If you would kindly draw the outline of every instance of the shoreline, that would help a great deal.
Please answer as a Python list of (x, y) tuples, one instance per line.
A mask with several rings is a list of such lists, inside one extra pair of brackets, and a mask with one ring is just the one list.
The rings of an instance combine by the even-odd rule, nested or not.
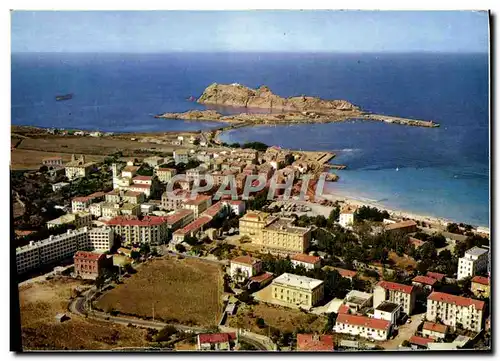
[[(384, 206), (380, 202), (366, 198), (340, 192), (335, 192), (329, 191), (322, 194), (323, 198), (332, 202), (339, 201), (345, 202), (345, 203), (357, 206), (366, 206), (375, 207), (381, 210), (386, 210), (392, 217), (399, 218), (407, 218), (433, 224), (445, 228), (448, 223), (464, 223), (463, 221), (430, 215), (428, 214), (416, 213), (403, 209)], [(475, 228), (479, 227), (490, 230), (489, 226), (484, 225), (470, 224)]]

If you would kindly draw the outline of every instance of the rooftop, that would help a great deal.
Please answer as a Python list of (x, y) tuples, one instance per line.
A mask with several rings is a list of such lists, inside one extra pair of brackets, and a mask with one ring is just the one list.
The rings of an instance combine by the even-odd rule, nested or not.
[(135, 172), (141, 167), (137, 166), (127, 166), (122, 169), (122, 172)]
[(357, 274), (357, 272), (355, 271), (344, 269), (343, 268), (327, 266), (329, 268), (327, 269), (332, 269), (337, 271), (342, 277), (347, 278), (352, 278), (356, 276)]
[(186, 234), (195, 231), (199, 230), (200, 228), (209, 223), (212, 219), (211, 217), (207, 216), (202, 216), (197, 219), (185, 226), (185, 227), (174, 232), (176, 234)]
[(433, 278), (439, 281), (443, 281), (441, 280), (446, 277), (446, 275), (441, 273), (433, 272), (427, 272), (426, 276)]
[(184, 204), (189, 205), (200, 205), (201, 203), (209, 201), (211, 198), (210, 196), (206, 195), (199, 195), (195, 198), (191, 198), (184, 201)]
[(489, 252), (488, 251), (488, 250), (483, 248), (477, 247), (473, 247), (465, 252), (465, 255), (475, 256), (477, 257), (482, 255)]
[(490, 281), (488, 277), (478, 276), (474, 276), (471, 280), (471, 282), (476, 283), (478, 283), (484, 285), (489, 285), (490, 283)]
[(422, 283), (421, 284), (433, 286), (438, 280), (434, 278), (427, 276), (418, 275), (412, 279), (412, 282)]
[(136, 175), (138, 176), (133, 177), (132, 180), (133, 181), (150, 181), (152, 180), (152, 176)]
[(202, 214), (207, 216), (214, 217), (218, 215), (221, 211), (223, 205), (221, 202), (217, 202), (204, 211)]
[(90, 252), (84, 251), (77, 251), (74, 256), (74, 259), (83, 259), (92, 260), (96, 261), (106, 257), (105, 254), (101, 253)]
[(432, 322), (427, 322), (424, 322), (423, 329), (433, 331), (433, 332), (446, 333), (447, 329), (447, 326), (445, 325), (440, 324)]
[(381, 281), (376, 285), (385, 289), (393, 291), (396, 291), (409, 294), (413, 291), (414, 287), (412, 286), (397, 283), (386, 281)]
[(269, 272), (264, 272), (264, 273), (250, 277), (250, 279), (251, 281), (260, 283), (273, 278), (273, 274)]
[(168, 219), (167, 217), (157, 216), (145, 216), (141, 220), (134, 216), (117, 216), (108, 221), (107, 224), (111, 226), (157, 226), (166, 223)]
[(407, 221), (403, 221), (391, 224), (386, 225), (385, 229), (388, 231), (403, 228), (415, 226), (417, 225), (415, 221), (411, 220), (405, 220)]
[(276, 278), (272, 283), (278, 283), (294, 287), (302, 288), (303, 289), (312, 290), (319, 286), (323, 284), (323, 281), (311, 278), (304, 276), (300, 276), (293, 274), (288, 273), (284, 273)]
[(372, 298), (372, 294), (356, 290), (352, 290), (346, 295), (345, 300), (350, 303), (361, 304)]
[(400, 308), (400, 305), (398, 304), (386, 301), (384, 301), (375, 308), (380, 311), (392, 313), (393, 312), (399, 308)]
[(251, 256), (238, 256), (240, 257), (233, 258), (231, 261), (231, 263), (236, 263), (248, 265), (254, 265), (260, 262), (261, 262), (260, 259), (249, 257)]
[(334, 351), (334, 342), (333, 335), (325, 335), (303, 334), (297, 334), (297, 351)]
[(289, 233), (301, 234), (301, 235), (306, 233), (310, 231), (312, 229), (309, 227), (298, 227), (293, 225), (294, 219), (292, 218), (278, 218), (266, 226), (265, 229), (268, 230), (279, 231)]
[(137, 197), (142, 195), (143, 194), (142, 192), (138, 192), (132, 191), (129, 190), (124, 193), (124, 197)]
[(353, 205), (346, 205), (341, 209), (341, 213), (346, 214), (352, 214), (356, 212), (357, 208), (357, 206)]
[(449, 294), (440, 292), (432, 292), (427, 299), (438, 302), (442, 302), (452, 304), (463, 307), (469, 307), (473, 306), (477, 310), (483, 310), (485, 303), (482, 301), (473, 299)]
[(321, 258), (317, 256), (312, 256), (305, 254), (297, 254), (293, 256), (292, 255), (291, 260), (293, 260), (306, 263), (315, 264), (321, 261)]
[(190, 214), (194, 214), (192, 210), (184, 209), (180, 209), (167, 216), (167, 223), (170, 225), (174, 224)]
[(339, 323), (353, 325), (372, 328), (374, 329), (387, 330), (390, 328), (391, 323), (388, 321), (380, 319), (376, 319), (364, 316), (345, 314), (338, 314), (336, 322)]
[(409, 338), (409, 342), (412, 344), (418, 345), (420, 346), (427, 347), (428, 342), (429, 343), (433, 343), (434, 341), (435, 340), (428, 338), (414, 335)]
[(236, 334), (234, 333), (215, 333), (211, 334), (200, 334), (198, 335), (200, 343), (203, 344), (212, 344), (228, 342), (236, 339)]

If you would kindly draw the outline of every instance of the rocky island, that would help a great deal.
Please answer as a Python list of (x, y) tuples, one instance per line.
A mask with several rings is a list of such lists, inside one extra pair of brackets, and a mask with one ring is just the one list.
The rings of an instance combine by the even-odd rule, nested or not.
[(440, 125), (432, 121), (419, 120), (374, 114), (363, 111), (357, 106), (345, 100), (325, 100), (317, 97), (299, 96), (284, 98), (275, 94), (266, 86), (262, 86), (256, 89), (252, 89), (236, 83), (230, 84), (220, 84), (214, 83), (207, 87), (196, 102), (209, 106), (254, 109), (261, 109), (267, 111), (263, 113), (255, 113), (245, 112), (233, 115), (224, 115), (214, 110), (193, 110), (182, 113), (166, 113), (156, 116), (156, 118), (177, 119), (207, 121), (215, 121), (250, 125), (255, 124), (298, 123), (323, 123), (343, 121), (351, 119), (373, 120), (405, 125), (427, 127), (436, 127)]

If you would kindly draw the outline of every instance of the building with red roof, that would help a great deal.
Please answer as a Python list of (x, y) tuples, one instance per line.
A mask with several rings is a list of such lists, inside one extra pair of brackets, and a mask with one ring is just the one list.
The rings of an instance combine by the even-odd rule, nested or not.
[(320, 268), (321, 264), (321, 258), (317, 256), (312, 256), (307, 254), (301, 253), (299, 253), (292, 256), (291, 257), (291, 263), (295, 266), (301, 266), (307, 269), (311, 269)]
[(146, 216), (142, 218), (138, 218), (137, 216), (117, 216), (108, 221), (107, 225), (113, 229), (115, 233), (122, 238), (122, 242), (126, 245), (145, 243), (149, 243), (155, 245), (162, 244), (167, 241), (168, 231), (168, 217), (158, 216)]
[(444, 339), (446, 335), (448, 330), (447, 326), (442, 324), (431, 322), (425, 321), (422, 330), (422, 334), (427, 337), (431, 338), (435, 340)]
[(385, 230), (388, 232), (394, 232), (409, 233), (416, 232), (417, 230), (417, 225), (415, 221), (411, 220), (408, 220), (399, 222), (389, 224), (385, 226)]
[(327, 266), (325, 266), (324, 269), (332, 270), (336, 270), (341, 276), (342, 277), (347, 278), (352, 280), (357, 274), (357, 272), (355, 271), (345, 269), (337, 267)]
[(176, 230), (173, 234), (173, 239), (174, 243), (179, 243), (183, 242), (186, 236), (191, 236), (191, 237), (195, 236), (200, 232), (202, 232), (204, 228), (207, 228), (207, 226), (212, 220), (212, 218), (208, 216), (202, 216), (180, 229)]
[(429, 272), (431, 271), (427, 272), (426, 276), (433, 278), (440, 282), (444, 281), (443, 280), (446, 276), (445, 274), (434, 272)]
[(416, 289), (412, 286), (386, 281), (381, 281), (374, 287), (373, 298), (373, 305), (375, 308), (384, 301), (389, 301), (401, 305), (402, 309), (407, 315), (411, 315), (415, 306), (416, 296)]
[(107, 257), (104, 253), (99, 253), (83, 251), (77, 251), (73, 257), (74, 261), (74, 270), (77, 276), (86, 279), (95, 279), (102, 274), (104, 269), (112, 265), (112, 257), (109, 261)]
[(353, 335), (369, 339), (382, 341), (388, 339), (391, 329), (391, 323), (386, 320), (372, 318), (364, 316), (341, 313), (342, 314), (338, 314), (334, 328), (334, 332)]
[(182, 207), (186, 209), (192, 210), (194, 214), (194, 217), (197, 218), (206, 210), (211, 206), (211, 196), (205, 195), (198, 195), (194, 198), (190, 198), (184, 201)]
[(478, 276), (474, 276), (471, 280), (471, 290), (475, 296), (488, 298), (490, 295), (490, 280), (488, 277)]
[(231, 350), (238, 345), (238, 338), (236, 333), (215, 333), (211, 334), (198, 334), (197, 339), (197, 350), (202, 351), (219, 351), (224, 350), (228, 351)]
[(228, 205), (228, 207), (232, 210), (235, 215), (240, 216), (244, 214), (246, 209), (246, 204), (244, 200), (225, 200), (224, 203)]
[(214, 218), (215, 218), (221, 215), (225, 214), (227, 209), (225, 204), (222, 202), (218, 202), (214, 204), (213, 204), (202, 213), (203, 216), (208, 216)]
[(413, 237), (409, 237), (409, 243), (411, 244), (416, 248), (418, 248), (422, 246), (427, 243), (427, 241), (423, 241)]
[(444, 324), (452, 328), (456, 328), (458, 324), (461, 328), (472, 331), (477, 332), (481, 331), (483, 325), (484, 311), (485, 305), (484, 301), (449, 294), (440, 292), (432, 292), (427, 298), (427, 307), (426, 320), (436, 322), (437, 318)]
[(427, 348), (428, 343), (433, 343), (434, 341), (435, 340), (428, 338), (414, 335), (409, 338), (409, 342), (414, 345), (416, 345), (423, 348)]
[(334, 351), (334, 342), (333, 335), (327, 335), (305, 334), (297, 334), (297, 345), (296, 350), (303, 352), (323, 352)]
[(93, 203), (98, 202), (104, 200), (105, 194), (104, 192), (96, 192), (86, 196), (74, 197), (72, 200), (72, 213), (74, 213), (88, 211), (89, 206)]
[(261, 288), (265, 286), (271, 282), (274, 277), (273, 273), (268, 272), (264, 272), (249, 278), (250, 283), (249, 284), (249, 288), (253, 286), (251, 285), (256, 283), (258, 288)]
[(427, 291), (432, 291), (432, 290), (434, 286), (438, 281), (434, 278), (426, 276), (418, 275), (412, 279), (412, 284), (422, 290)]
[(260, 273), (262, 270), (262, 261), (259, 259), (251, 257), (247, 255), (248, 256), (241, 256), (234, 258), (230, 261), (230, 277), (238, 282), (241, 282)]
[(166, 216), (167, 222), (168, 227), (172, 232), (184, 227), (190, 223), (194, 220), (194, 215), (192, 211), (187, 209), (179, 209), (174, 212)]

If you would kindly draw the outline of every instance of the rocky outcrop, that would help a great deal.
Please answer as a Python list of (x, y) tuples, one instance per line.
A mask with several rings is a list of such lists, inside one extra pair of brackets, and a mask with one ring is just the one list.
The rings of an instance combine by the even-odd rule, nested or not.
[(360, 108), (345, 100), (324, 100), (317, 97), (299, 96), (287, 98), (283, 98), (275, 94), (266, 86), (262, 86), (257, 89), (252, 89), (236, 83), (230, 84), (220, 84), (214, 83), (207, 87), (203, 93), (197, 101), (202, 104), (210, 104), (223, 106), (267, 109), (271, 111), (313, 112), (324, 113), (335, 113), (340, 111), (355, 112), (360, 112)]

